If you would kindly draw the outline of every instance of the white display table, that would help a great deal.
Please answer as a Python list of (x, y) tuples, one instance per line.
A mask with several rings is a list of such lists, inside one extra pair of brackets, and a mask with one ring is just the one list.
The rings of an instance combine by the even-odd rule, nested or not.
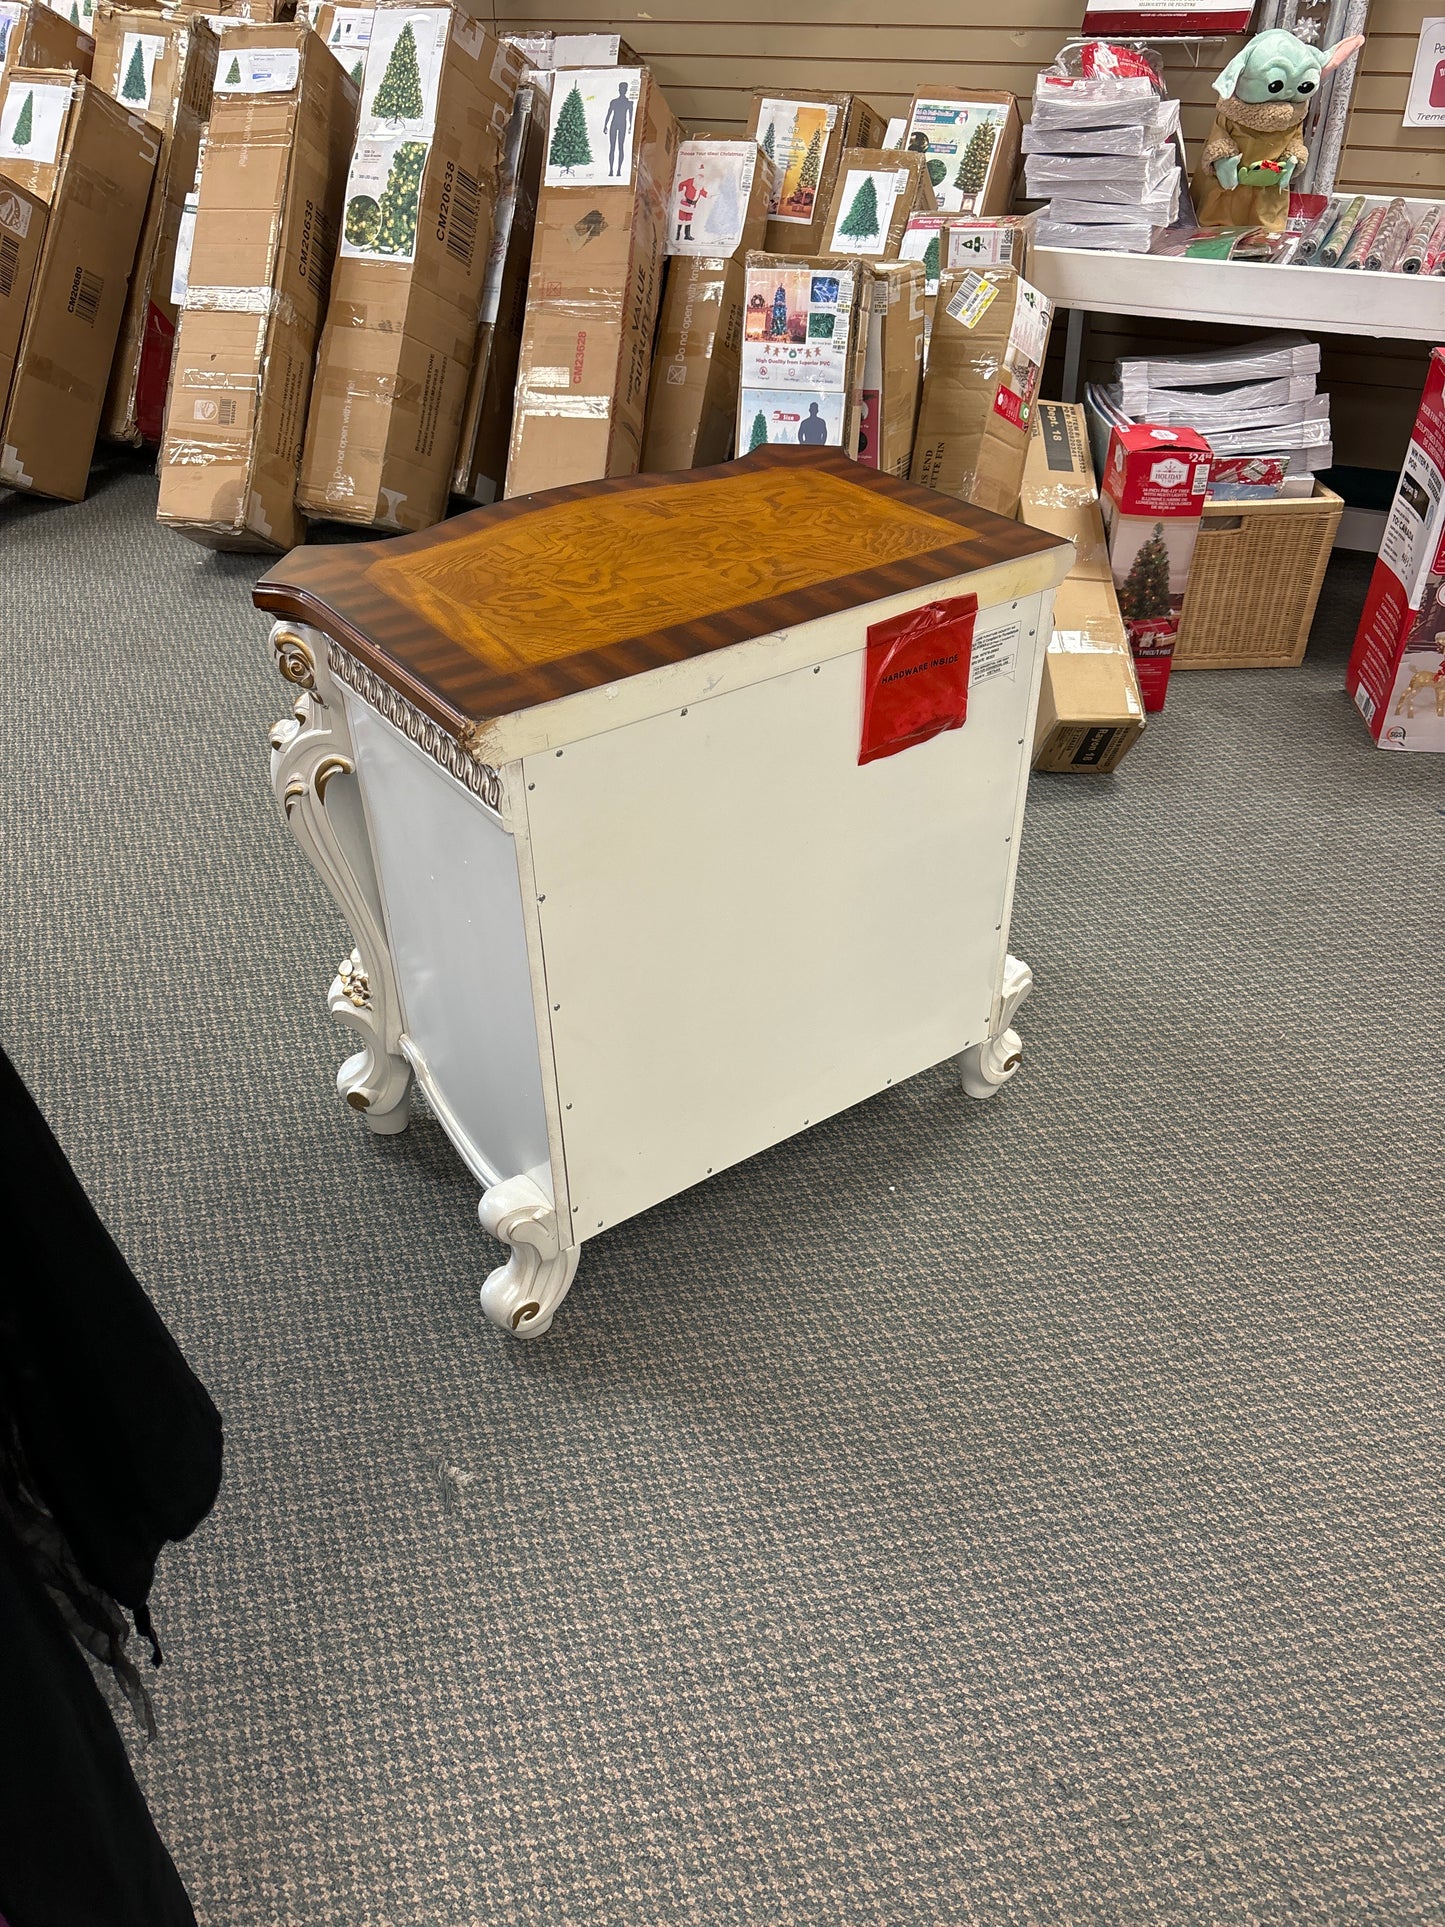
[[(414, 1078), (482, 1188), (481, 1222), (512, 1251), (481, 1291), (486, 1315), (518, 1336), (543, 1332), (572, 1280), (582, 1240), (904, 1078), (958, 1055), (966, 1091), (985, 1097), (1012, 1075), (1021, 1049), (1010, 1021), (1031, 980), (1006, 944), (1036, 701), (1054, 589), (1073, 559), (1068, 543), (849, 463), (838, 452), (770, 448), (721, 469), (594, 484), (510, 502), (389, 542), (294, 551), (256, 587), (295, 712), (272, 733), (272, 780), (289, 824), (349, 922), (356, 945), (330, 986), (329, 1009), (361, 1037), (337, 1085), (375, 1131), (402, 1130)], [(975, 595), (967, 720), (898, 753), (859, 762), (868, 630), (886, 618)]]

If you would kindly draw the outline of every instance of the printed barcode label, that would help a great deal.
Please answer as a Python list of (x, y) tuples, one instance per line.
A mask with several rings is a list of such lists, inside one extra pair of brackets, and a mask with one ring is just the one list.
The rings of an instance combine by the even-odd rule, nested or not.
[(226, 426), (234, 425), (236, 417), (236, 402), (234, 398), (223, 398), (218, 401), (217, 408), (217, 418), (219, 425)]
[(465, 268), (471, 268), (477, 230), (480, 200), (480, 183), (476, 176), (458, 168), (450, 170), (450, 205), (444, 188), (442, 217), (446, 224), (447, 252)]
[(998, 289), (995, 283), (972, 271), (965, 271), (961, 276), (957, 290), (947, 305), (946, 313), (970, 329), (975, 327), (997, 295)]
[(87, 325), (94, 326), (104, 283), (102, 277), (82, 268), (76, 268), (67, 309)]
[(19, 256), (18, 240), (11, 236), (0, 236), (0, 298), (8, 298), (13, 291)]

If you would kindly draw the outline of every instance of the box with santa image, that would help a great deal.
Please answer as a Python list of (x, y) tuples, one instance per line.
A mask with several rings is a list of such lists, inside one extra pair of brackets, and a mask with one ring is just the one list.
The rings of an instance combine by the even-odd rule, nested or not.
[(1112, 429), (1101, 486), (1101, 501), (1107, 537), (1111, 572), (1134, 659), (1146, 711), (1157, 712), (1164, 704), (1188, 579), (1209, 483), (1212, 451), (1208, 442), (1192, 429), (1140, 424)]
[(1378, 747), (1406, 751), (1445, 751), (1445, 347), (1432, 349), (1425, 387), (1348, 666), (1346, 686)]

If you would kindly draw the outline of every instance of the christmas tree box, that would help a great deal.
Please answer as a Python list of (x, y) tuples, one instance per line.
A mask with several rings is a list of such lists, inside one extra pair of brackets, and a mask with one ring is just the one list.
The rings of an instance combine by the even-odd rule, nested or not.
[(1017, 509), (1031, 423), (1051, 326), (1052, 303), (1010, 267), (999, 265), (943, 272), (937, 297), (911, 479), (1010, 517)]
[(679, 149), (668, 227), (668, 261), (658, 344), (653, 363), (642, 463), (648, 473), (726, 462), (734, 451), (745, 298), (745, 257), (761, 247), (766, 230), (774, 169), (751, 141), (684, 141)]
[(48, 215), (47, 205), (40, 197), (6, 179), (0, 177), (0, 423), (4, 417), (29, 300), (41, 252)]
[(473, 366), (463, 412), (452, 491), (467, 500), (489, 504), (500, 496), (504, 485), (525, 316), (526, 298), (546, 142), (548, 97), (534, 85), (530, 74), (518, 90), (503, 155), (501, 181), (481, 299), (481, 317)]
[(305, 26), (236, 25), (223, 30), (160, 457), (159, 519), (205, 547), (258, 551), (289, 548), (305, 538), (295, 505), (297, 471), (315, 354), (335, 256), (344, 183), (355, 128), (357, 89), (317, 35)]
[(796, 257), (753, 252), (746, 259), (744, 327), (738, 410), (737, 453), (749, 453), (766, 442), (838, 447), (856, 460), (862, 435), (862, 392), (872, 294), (872, 270), (860, 257)]
[(548, 101), (551, 97), (554, 72), (572, 67), (590, 69), (612, 66), (637, 67), (644, 64), (639, 56), (620, 35), (599, 33), (581, 34), (558, 34), (544, 29), (524, 35), (509, 33), (503, 37), (520, 51), (537, 88)]
[(924, 357), (924, 273), (920, 262), (872, 263), (862, 390), (862, 421), (858, 457), (860, 463), (906, 479), (909, 474), (921, 394)]
[(126, 294), (158, 155), (158, 135), (146, 121), (73, 72), (13, 70), (0, 101), (0, 176), (7, 174), (18, 151), (23, 169), (44, 166), (51, 171), (48, 217), (0, 434), (0, 484), (78, 502), (85, 492)]
[(679, 135), (675, 119), (647, 68), (560, 69), (555, 76), (506, 486), (508, 497), (569, 483), (637, 473), (640, 463), (654, 336), (660, 303), (664, 244)]
[(1208, 490), (1212, 452), (1209, 443), (1193, 429), (1142, 424), (1112, 429), (1102, 478), (1101, 496), (1112, 578), (1136, 667), (1147, 712), (1163, 708), (1190, 569)]
[(10, 72), (18, 68), (64, 70), (91, 76), (95, 43), (90, 33), (69, 18), (69, 9), (63, 14), (38, 0), (0, 0), (0, 95)]
[(473, 359), (504, 143), (524, 66), (520, 54), (459, 7), (377, 8), (366, 49), (360, 119), (345, 192), (343, 231), (312, 395), (297, 501), (309, 516), (406, 531), (432, 525), (446, 513)]
[(886, 132), (886, 119), (857, 95), (801, 90), (784, 97), (761, 93), (754, 96), (748, 132), (778, 169), (765, 245), (774, 252), (799, 258), (825, 253), (833, 228), (827, 219), (845, 148), (881, 150)]
[(1021, 124), (1017, 101), (1011, 93), (981, 90), (962, 95), (941, 91), (915, 94), (909, 113), (904, 149), (923, 155), (942, 210), (947, 213), (1006, 214), (1010, 209), (1021, 144)]
[(1106, 773), (1115, 769), (1144, 728), (1144, 711), (1137, 678), (1113, 586), (1083, 410), (1077, 404), (1039, 402), (1024, 467), (1019, 516), (1027, 524), (1073, 542), (1077, 558), (1055, 596), (1052, 636), (1046, 654), (1035, 731), (1033, 765), (1041, 770)]
[(95, 81), (124, 105), (146, 116), (160, 135), (160, 156), (133, 272), (102, 422), (103, 435), (128, 444), (160, 441), (178, 312), (172, 296), (176, 251), (187, 195), (193, 184), (215, 76), (218, 40), (203, 17), (187, 19), (103, 7), (96, 21)]
[(871, 259), (897, 259), (910, 216), (937, 211), (934, 191), (922, 155), (852, 148), (843, 150), (834, 190), (824, 225), (828, 252), (859, 255)]
[(1434, 347), (1428, 364), (1425, 385), (1348, 665), (1346, 687), (1378, 747), (1404, 751), (1445, 751), (1445, 348)]

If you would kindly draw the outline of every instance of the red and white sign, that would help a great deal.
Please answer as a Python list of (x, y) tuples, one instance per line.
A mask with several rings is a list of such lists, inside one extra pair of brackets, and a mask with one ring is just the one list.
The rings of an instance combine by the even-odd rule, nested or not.
[(1254, 8), (1252, 0), (1245, 4), (1223, 0), (1090, 0), (1082, 25), (1086, 34), (1116, 34), (1128, 36), (1173, 37), (1247, 33)]
[(1378, 747), (1413, 751), (1445, 751), (1445, 347), (1432, 350), (1425, 387), (1348, 666), (1346, 686)]

